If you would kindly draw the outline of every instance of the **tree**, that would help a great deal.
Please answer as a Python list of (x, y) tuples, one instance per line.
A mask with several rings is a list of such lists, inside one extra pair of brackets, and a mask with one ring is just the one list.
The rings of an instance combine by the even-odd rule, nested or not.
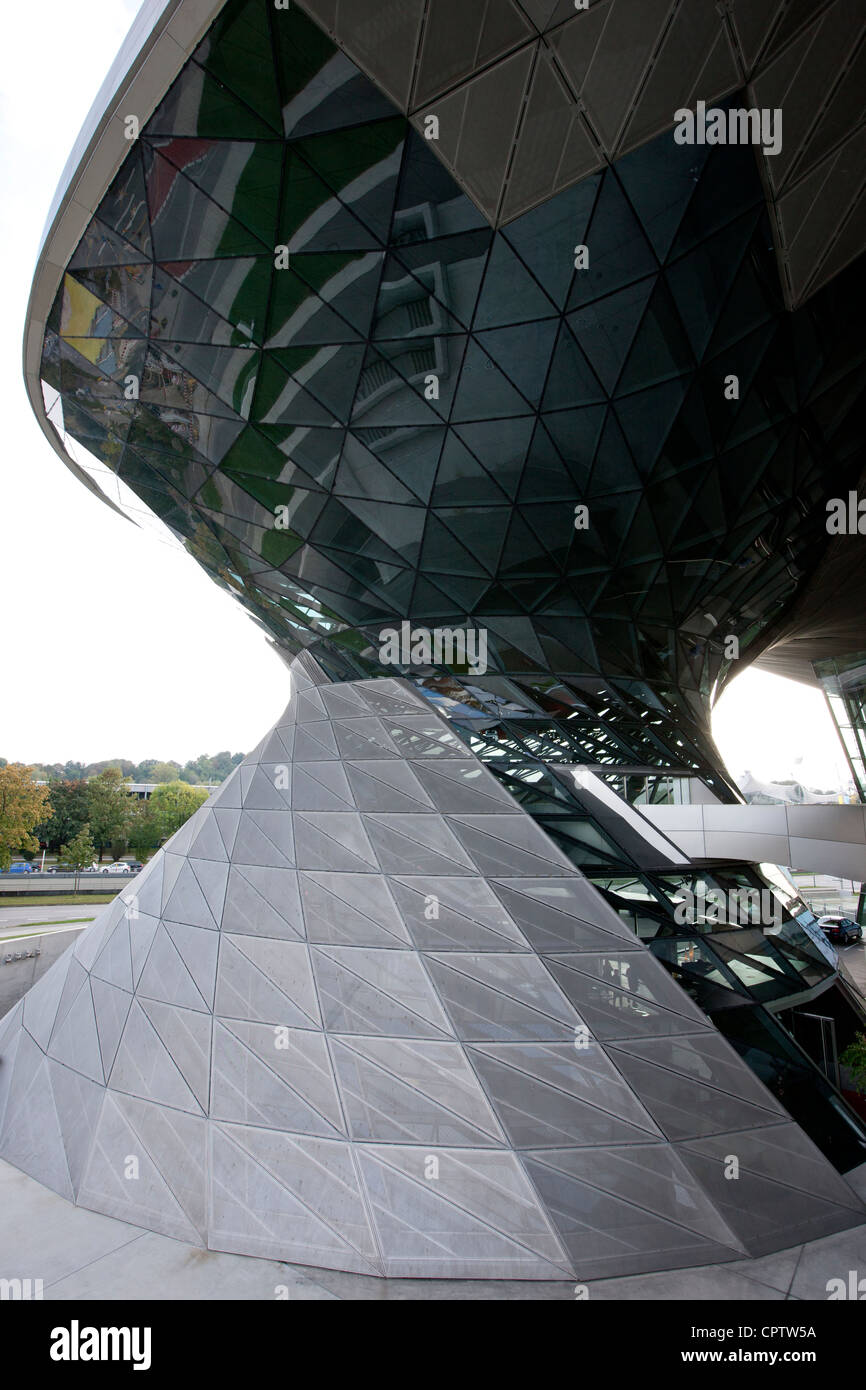
[(237, 764), (243, 761), (244, 754), (232, 754), (225, 750), (211, 757), (205, 754), (187, 762), (181, 774), (182, 779), (194, 784), (198, 782), (216, 784), (225, 780)]
[(858, 1032), (855, 1037), (839, 1058), (840, 1063), (849, 1069), (856, 1087), (861, 1090), (866, 1091), (866, 1033)]
[(85, 824), (73, 839), (68, 844), (61, 847), (58, 857), (58, 865), (78, 872), (91, 866), (95, 859), (96, 849), (90, 833), (90, 826)]
[(90, 830), (98, 848), (100, 864), (105, 850), (115, 839), (126, 838), (131, 815), (130, 798), (128, 788), (120, 771), (115, 768), (108, 768), (88, 783), (88, 805)]
[(157, 762), (153, 768), (149, 781), (162, 784), (167, 784), (172, 782), (178, 777), (179, 769), (178, 764), (171, 762)]
[(161, 842), (173, 835), (208, 798), (208, 791), (177, 780), (156, 787), (150, 798), (149, 805)]
[(90, 825), (85, 825), (68, 845), (62, 846), (58, 858), (58, 863), (60, 867), (72, 870), (76, 876), (73, 891), (77, 891), (78, 883), (78, 876), (82, 870), (90, 867), (93, 862), (96, 851), (90, 832)]
[(24, 849), (37, 851), (39, 843), (32, 833), (35, 827), (50, 816), (48, 787), (38, 787), (33, 781), (31, 769), (21, 764), (12, 763), (0, 768), (0, 870), (6, 871), (11, 866), (12, 853)]
[(50, 782), (48, 789), (49, 796), (50, 818), (45, 818), (33, 832), (44, 842), (53, 853), (63, 844), (70, 842), (89, 818), (89, 795), (87, 782), (83, 780)]
[(161, 838), (160, 829), (148, 799), (132, 803), (132, 813), (128, 835), (130, 848), (137, 857), (143, 861), (158, 847)]
[(146, 759), (134, 766), (131, 776), (132, 781), (138, 783), (147, 783), (153, 781), (152, 773), (157, 764), (157, 759)]
[(111, 759), (89, 764), (85, 770), (85, 774), (88, 779), (94, 778), (106, 771), (112, 769), (117, 770), (125, 780), (131, 777), (135, 764), (127, 760), (119, 759)]

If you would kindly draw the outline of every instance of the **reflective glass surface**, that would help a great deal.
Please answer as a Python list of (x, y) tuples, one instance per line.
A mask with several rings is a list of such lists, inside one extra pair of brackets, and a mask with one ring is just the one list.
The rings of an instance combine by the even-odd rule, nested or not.
[[(287, 653), (308, 647), (334, 680), (377, 672), (382, 624), (406, 619), (429, 628), (469, 622), (487, 631), (489, 670), (449, 697), (505, 718), (499, 742), (522, 739), (547, 760), (619, 762), (704, 772), (713, 765), (703, 708), (728, 671), (723, 634), (751, 648), (818, 558), (824, 479), (841, 487), (854, 467), (853, 391), (864, 357), (849, 270), (794, 316), (784, 311), (760, 182), (751, 149), (682, 147), (662, 135), (494, 232), (421, 135), (297, 6), (277, 12), (263, 0), (231, 0), (143, 129), (70, 262), (46, 331), (43, 378), (60, 396), (51, 418), (127, 482), (214, 576), (245, 604)], [(516, 731), (506, 718), (515, 704), (529, 707), (538, 723)], [(591, 250), (588, 270), (573, 267), (578, 238)], [(722, 382), (735, 371), (741, 398), (725, 401)], [(575, 530), (575, 506), (589, 507), (589, 529)]]

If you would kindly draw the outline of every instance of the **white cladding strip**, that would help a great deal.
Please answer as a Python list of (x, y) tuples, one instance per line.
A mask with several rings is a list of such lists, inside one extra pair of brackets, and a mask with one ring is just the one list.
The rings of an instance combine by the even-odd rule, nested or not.
[(694, 859), (742, 859), (754, 862), (780, 863), (796, 869), (822, 872), (858, 881), (866, 880), (866, 807), (859, 805), (812, 805), (790, 806), (701, 805), (695, 806), (643, 806), (640, 813)]

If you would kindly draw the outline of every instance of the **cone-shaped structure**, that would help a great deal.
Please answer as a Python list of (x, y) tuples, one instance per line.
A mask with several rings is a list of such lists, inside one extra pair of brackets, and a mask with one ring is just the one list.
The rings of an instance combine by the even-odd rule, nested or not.
[[(558, 1278), (625, 1273), (756, 1255), (862, 1222), (865, 1213), (851, 1190), (647, 950), (436, 713), (401, 680), (315, 686), (296, 662), (288, 711), (262, 744), (0, 1024), (0, 1155), (83, 1206), (213, 1249), (388, 1276)], [(728, 1180), (732, 1155), (739, 1161), (739, 1180)]]

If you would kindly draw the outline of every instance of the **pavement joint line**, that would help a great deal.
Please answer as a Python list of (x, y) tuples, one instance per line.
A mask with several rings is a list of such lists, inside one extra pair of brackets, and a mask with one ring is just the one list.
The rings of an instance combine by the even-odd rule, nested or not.
[[(749, 1270), (739, 1269), (735, 1272), (740, 1274), (746, 1279), (762, 1287), (768, 1288), (781, 1295), (786, 1300), (796, 1298), (790, 1292), (802, 1252), (803, 1247), (801, 1246), (794, 1272), (788, 1285), (787, 1289), (778, 1285), (769, 1283), (757, 1273)], [(772, 1254), (785, 1254), (785, 1250)], [(789, 1247), (793, 1249), (797, 1247)]]
[[(67, 1279), (77, 1275), (142, 1239), (152, 1233), (143, 1228), (136, 1228), (138, 1232), (116, 1246), (97, 1255), (88, 1261), (56, 1279), (52, 1280), (45, 1284), (45, 1288), (50, 1288), (62, 1283)], [(76, 1203), (76, 1209), (89, 1210), (85, 1208), (78, 1208)]]
[(797, 1298), (791, 1293), (806, 1249), (806, 1244), (801, 1245), (797, 1260), (792, 1275), (787, 1294), (789, 1298), (793, 1299)]

